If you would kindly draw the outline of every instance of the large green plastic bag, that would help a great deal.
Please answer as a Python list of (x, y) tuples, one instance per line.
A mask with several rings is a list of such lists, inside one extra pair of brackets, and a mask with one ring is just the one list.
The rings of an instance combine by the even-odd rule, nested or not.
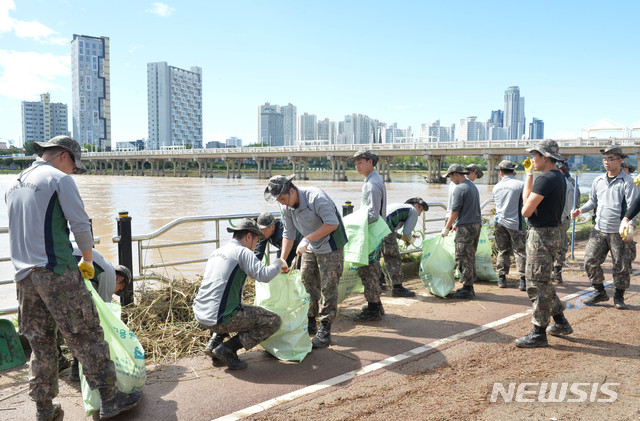
[(338, 285), (338, 303), (340, 303), (346, 299), (350, 294), (363, 291), (364, 289), (361, 279), (357, 271), (358, 267), (352, 264), (345, 262), (343, 272)]
[(268, 283), (256, 282), (254, 304), (265, 308), (279, 315), (281, 319), (281, 325), (278, 331), (261, 343), (263, 348), (278, 359), (290, 361), (302, 361), (311, 350), (312, 346), (308, 331), (308, 313), (310, 302), (310, 296), (305, 289), (298, 270), (294, 270), (288, 274), (280, 274)]
[(492, 258), (492, 251), (487, 232), (487, 226), (482, 226), (479, 238), (476, 254), (476, 274), (477, 280), (497, 282), (498, 278), (494, 269)]
[[(115, 363), (116, 377), (116, 386), (122, 393), (131, 393), (142, 390), (146, 381), (146, 370), (144, 350), (133, 332), (120, 320), (121, 306), (115, 303), (105, 303), (92, 286), (90, 281), (85, 279), (85, 283), (92, 295), (100, 320), (100, 324), (104, 332), (104, 338), (109, 347), (110, 358)], [(82, 371), (82, 364), (80, 367), (81, 387), (86, 417), (100, 410), (101, 398), (98, 390), (91, 390)]]
[(440, 234), (425, 240), (422, 244), (422, 255), (419, 272), (420, 277), (423, 283), (433, 295), (444, 297), (452, 291), (455, 285), (455, 281), (453, 273), (455, 262), (451, 255), (444, 247), (445, 239)]
[(344, 248), (344, 261), (349, 262), (358, 266), (369, 265), (369, 254), (375, 250), (380, 244), (383, 238), (391, 232), (384, 218), (380, 217), (374, 222), (370, 224), (368, 222), (368, 208), (362, 208), (344, 217), (343, 221), (349, 241)]

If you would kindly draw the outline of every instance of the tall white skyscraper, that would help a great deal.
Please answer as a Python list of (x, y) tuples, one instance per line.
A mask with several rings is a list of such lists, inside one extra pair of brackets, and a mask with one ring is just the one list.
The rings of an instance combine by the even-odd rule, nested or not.
[(449, 142), (455, 140), (455, 123), (448, 126), (442, 126), (440, 120), (437, 120), (427, 125), (426, 123), (421, 125), (420, 140), (430, 142)]
[(288, 105), (280, 107), (283, 118), (284, 142), (284, 146), (293, 146), (297, 137), (297, 107), (289, 103)]
[(37, 102), (33, 102), (23, 101), (21, 105), (22, 123), (22, 139), (23, 143), (33, 141), (46, 141), (56, 136), (63, 135), (69, 135), (68, 126), (68, 110), (66, 104), (58, 103), (51, 103), (49, 93), (41, 94), (41, 101)]
[(521, 139), (526, 132), (526, 121), (524, 109), (524, 97), (520, 96), (519, 86), (511, 86), (505, 91), (504, 100), (505, 104), (504, 115), (504, 125), (507, 135), (507, 139)]
[(274, 104), (266, 103), (258, 107), (258, 142), (268, 146), (284, 146), (284, 116), (279, 105)]
[(71, 44), (72, 74), (72, 104), (73, 136), (78, 143), (104, 149), (111, 149), (111, 121), (110, 98), (110, 60), (109, 37), (96, 37), (74, 34)]
[(475, 116), (470, 116), (465, 119), (461, 119), (460, 122), (458, 140), (463, 141), (476, 141), (485, 140), (485, 123), (476, 121), (477, 117)]
[(190, 146), (198, 148), (202, 147), (203, 126), (202, 121), (202, 71), (200, 67), (193, 66), (188, 70), (170, 66), (165, 61), (147, 64), (148, 104), (148, 133), (150, 149), (159, 149), (170, 146)]
[(305, 112), (304, 114), (299, 116), (299, 134), (298, 139), (302, 141), (307, 140), (318, 140), (318, 129), (317, 116), (314, 114), (309, 114)]
[(340, 132), (341, 138), (340, 136), (339, 141), (345, 144), (366, 144), (374, 142), (374, 135), (378, 133), (378, 129), (381, 124), (378, 120), (372, 119), (365, 115), (355, 113), (350, 115), (345, 116), (344, 123)]

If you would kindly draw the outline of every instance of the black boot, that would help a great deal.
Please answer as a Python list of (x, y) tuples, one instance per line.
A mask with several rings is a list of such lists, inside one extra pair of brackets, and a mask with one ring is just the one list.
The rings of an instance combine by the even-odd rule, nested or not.
[(358, 315), (353, 319), (356, 321), (377, 321), (381, 320), (382, 316), (380, 310), (381, 306), (381, 302), (375, 303), (369, 302), (367, 308), (365, 309)]
[(207, 345), (204, 350), (204, 354), (208, 356), (213, 359), (217, 359), (216, 358), (213, 352), (214, 349), (223, 343), (223, 341), (230, 335), (226, 334), (219, 334), (213, 333)]
[(243, 369), (247, 367), (246, 361), (239, 359), (237, 355), (237, 351), (242, 348), (242, 344), (237, 336), (234, 337), (215, 348), (213, 352), (216, 357), (222, 362), (227, 365), (230, 370), (236, 370)]
[(553, 336), (568, 335), (573, 333), (573, 329), (562, 313), (553, 316), (554, 321), (553, 325), (547, 328), (546, 332)]
[(584, 305), (591, 305), (595, 304), (599, 302), (604, 302), (609, 300), (609, 298), (602, 284), (597, 284), (593, 286), (596, 290), (596, 291), (593, 295), (583, 301)]
[(473, 286), (466, 286), (465, 284), (465, 286), (450, 294), (451, 298), (462, 299), (471, 299), (475, 297), (475, 294)]
[(42, 401), (36, 402), (36, 416), (38, 421), (51, 421), (57, 418), (61, 413), (61, 405), (58, 403), (53, 403), (49, 400), (47, 401)]
[(506, 276), (504, 275), (500, 275), (498, 279), (498, 281), (497, 286), (500, 288), (505, 288), (507, 287)]
[(616, 288), (615, 290), (614, 297), (614, 304), (615, 308), (620, 310), (624, 310), (628, 309), (628, 308), (624, 301), (624, 296), (625, 290), (620, 289)]
[(415, 297), (415, 292), (411, 291), (406, 288), (401, 284), (398, 284), (393, 286), (392, 292), (392, 296), (395, 297)]
[(316, 319), (315, 317), (308, 317), (308, 333), (311, 337), (311, 335), (316, 335), (316, 334), (318, 331)]
[(521, 276), (519, 283), (519, 290), (522, 291), (526, 291), (526, 280), (525, 276)]
[(316, 335), (312, 340), (312, 348), (322, 348), (327, 346), (331, 341), (330, 335), (331, 331), (331, 322), (324, 320), (321, 323)]
[(528, 335), (517, 339), (515, 341), (516, 346), (522, 348), (531, 348), (544, 347), (548, 346), (548, 343), (545, 331), (546, 327), (534, 326), (532, 330)]
[(77, 382), (81, 381), (80, 380), (79, 373), (79, 361), (74, 357), (73, 361), (71, 364), (71, 366), (70, 381)]
[(105, 419), (115, 417), (115, 416), (136, 406), (139, 402), (142, 396), (142, 392), (135, 392), (127, 394), (120, 392), (116, 387), (114, 394), (112, 389), (108, 392), (112, 393), (110, 397), (105, 396), (106, 391), (101, 389), (100, 392), (102, 400), (100, 407), (100, 419)]
[(562, 272), (562, 268), (555, 268), (554, 271), (555, 278), (555, 282), (559, 284), (563, 283)]
[[(385, 311), (382, 302), (380, 302), (380, 313), (381, 315), (385, 315)], [(363, 312), (367, 310), (368, 306), (368, 304), (364, 304), (361, 309)]]

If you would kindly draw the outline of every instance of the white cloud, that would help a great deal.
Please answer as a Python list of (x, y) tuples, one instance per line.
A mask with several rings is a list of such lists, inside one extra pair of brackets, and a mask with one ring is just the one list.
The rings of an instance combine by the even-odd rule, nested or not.
[(143, 45), (134, 45), (127, 51), (131, 54), (135, 53), (138, 49), (140, 49), (144, 47)]
[(9, 50), (0, 50), (0, 95), (16, 99), (27, 100), (31, 98), (37, 98), (39, 94), (57, 89), (66, 89), (60, 85), (58, 78), (71, 76), (69, 55), (57, 56), (48, 53), (44, 54), (32, 52), (21, 52)]
[(158, 2), (154, 2), (153, 4), (152, 2), (152, 8), (146, 10), (146, 12), (152, 14), (163, 17), (168, 17), (172, 15), (175, 11), (175, 9), (171, 7), (167, 4)]
[(14, 32), (17, 37), (22, 38), (31, 38), (41, 43), (62, 45), (67, 44), (69, 40), (55, 36), (57, 32), (43, 24), (36, 21), (32, 21), (28, 22), (15, 19), (9, 16), (10, 12), (15, 10), (15, 4), (13, 0), (0, 0), (0, 33)]

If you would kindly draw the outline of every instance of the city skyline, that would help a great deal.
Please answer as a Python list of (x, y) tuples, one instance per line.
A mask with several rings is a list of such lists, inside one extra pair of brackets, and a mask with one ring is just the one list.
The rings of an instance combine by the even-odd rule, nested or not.
[[(412, 127), (416, 135), (420, 126), (440, 119), (444, 127), (472, 115), (485, 122), (493, 110), (504, 108), (503, 92), (511, 85), (519, 86), (527, 100), (527, 126), (533, 117), (544, 120), (546, 137), (564, 138), (579, 137), (581, 128), (607, 117), (628, 126), (640, 120), (636, 105), (640, 92), (635, 75), (640, 59), (633, 53), (639, 36), (629, 26), (619, 25), (619, 11), (631, 14), (640, 10), (638, 4), (588, 2), (580, 8), (555, 3), (533, 9), (504, 2), (487, 7), (470, 1), (446, 5), (409, 2), (385, 8), (360, 1), (347, 5), (332, 1), (321, 9), (286, 1), (274, 5), (250, 2), (249, 7), (238, 4), (125, 3), (87, 4), (76, 0), (22, 3), (0, 0), (0, 138), (4, 141), (21, 138), (20, 102), (35, 101), (45, 92), (71, 108), (71, 71), (70, 44), (74, 34), (110, 37), (112, 142), (122, 142), (148, 137), (146, 63), (165, 61), (184, 69), (194, 62), (203, 69), (203, 143), (237, 137), (246, 145), (257, 141), (256, 106), (263, 103), (295, 104), (299, 116), (307, 112), (337, 122), (347, 115), (360, 114), (400, 127)], [(277, 28), (284, 30), (278, 41), (264, 34)], [(501, 48), (494, 51), (483, 48), (499, 40)], [(452, 16), (449, 20), (426, 19), (429, 15)], [(388, 56), (406, 60), (379, 60)]]

